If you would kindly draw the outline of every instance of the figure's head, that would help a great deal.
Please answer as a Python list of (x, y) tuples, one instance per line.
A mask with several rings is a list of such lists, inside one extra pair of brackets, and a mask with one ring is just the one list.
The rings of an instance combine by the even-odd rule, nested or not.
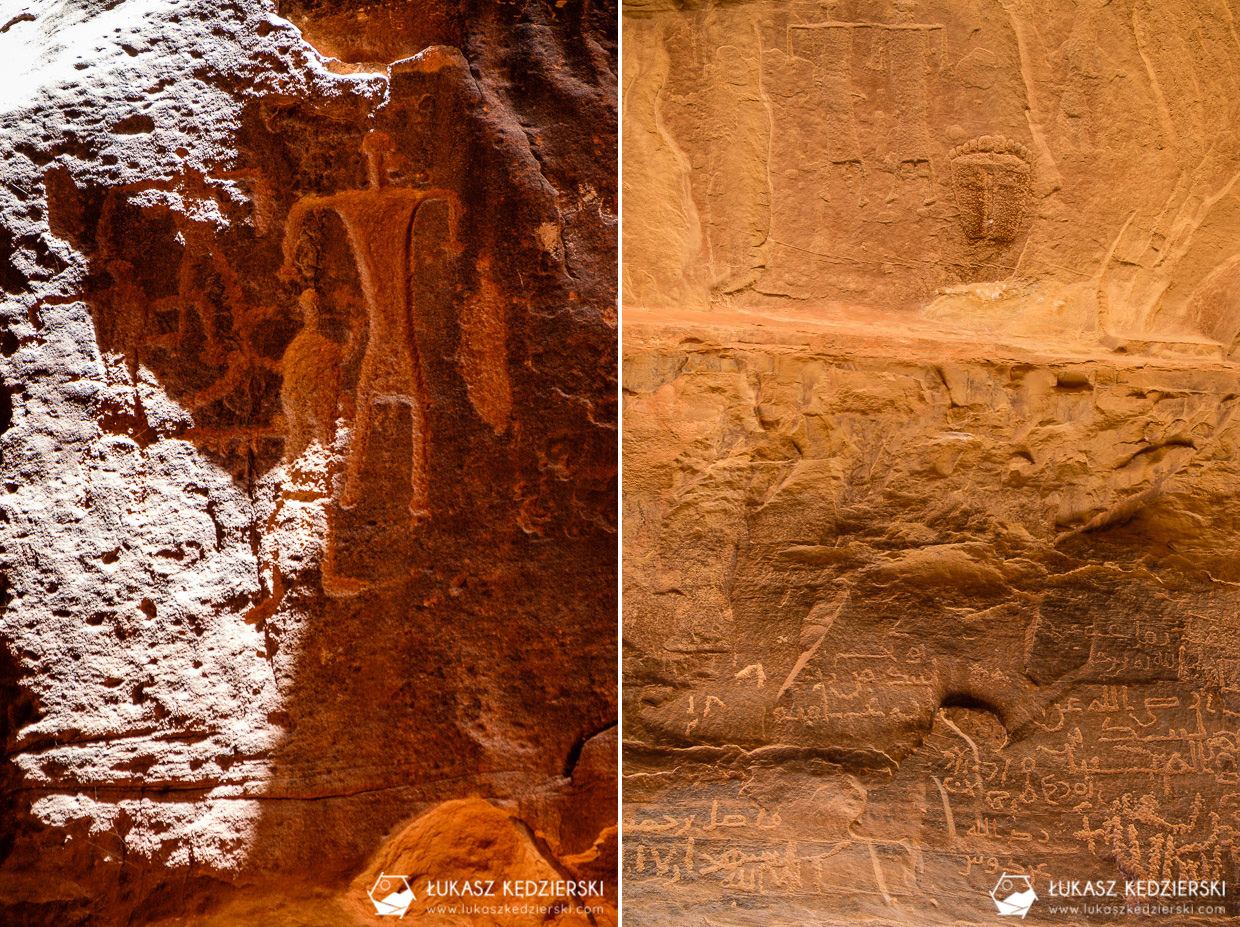
[(896, 11), (896, 21), (900, 23), (905, 23), (912, 22), (916, 13), (917, 0), (895, 0), (894, 6)]
[(950, 152), (952, 185), (962, 227), (967, 239), (1005, 245), (1015, 239), (1022, 223), (1031, 193), (1032, 156), (1024, 145), (999, 136), (983, 136), (962, 144)]
[(388, 133), (380, 131), (372, 131), (364, 137), (362, 144), (362, 150), (368, 161), (369, 182), (372, 189), (378, 189), (387, 185), (387, 172), (388, 166), (385, 162), (396, 147), (392, 138)]
[(302, 292), (298, 299), (298, 305), (304, 328), (311, 329), (316, 328), (319, 320), (319, 302), (317, 294), (314, 290), (308, 288)]

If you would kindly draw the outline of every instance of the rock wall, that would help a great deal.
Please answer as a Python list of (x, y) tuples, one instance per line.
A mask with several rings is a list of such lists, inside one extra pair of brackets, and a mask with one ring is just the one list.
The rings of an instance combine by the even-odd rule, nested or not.
[[(1236, 359), (1240, 42), (1234, 3), (1042, 3), (928, 0), (683, 4), (625, 3), (624, 418), (625, 911), (630, 925), (993, 924), (999, 901), (1033, 887), (1026, 924), (1226, 923), (1236, 914), (1240, 875), (1237, 522), (1240, 367)], [(1132, 881), (1227, 881), (1227, 896), (1192, 900), (1188, 910), (1141, 912)], [(1052, 881), (1077, 879), (1117, 886), (1105, 912), (1053, 913)]]
[(789, 0), (699, 5), (657, 0), (631, 0), (625, 7), (625, 292), (635, 305), (702, 308), (723, 298), (752, 308), (834, 303), (914, 310), (1010, 329), (1212, 341), (1233, 349), (1240, 321), (1221, 291), (1234, 289), (1238, 211), (1233, 195), (1240, 142), (1237, 10), (1225, 0), (1174, 0), (1165, 3), (990, 0)]
[(417, 858), (427, 879), (461, 864), (448, 849), (496, 833), (516, 848), (490, 862), (512, 874), (548, 872), (605, 880), (615, 905), (615, 7), (578, 0), (506, 4), (223, 0), (31, 0), (0, 13), (0, 49), (14, 76), (0, 91), (0, 222), (3, 613), (0, 617), (3, 763), (0, 775), (0, 920), (7, 924), (234, 923), (371, 923), (362, 880), (375, 858)]

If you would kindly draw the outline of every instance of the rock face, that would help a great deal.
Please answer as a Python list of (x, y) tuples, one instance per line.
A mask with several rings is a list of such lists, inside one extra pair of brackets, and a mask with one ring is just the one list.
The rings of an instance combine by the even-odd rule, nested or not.
[[(625, 499), (625, 911), (629, 925), (991, 924), (1007, 898), (1036, 894), (1024, 923), (1226, 923), (1237, 912), (1240, 821), (1237, 531), (1240, 261), (1240, 43), (1235, 6), (1222, 3), (842, 2), (625, 5), (625, 34)], [(1157, 899), (1189, 910), (1134, 913), (1149, 880), (1227, 881), (1225, 897)], [(1101, 880), (1109, 896), (1053, 898), (1071, 880)], [(1085, 901), (1120, 909), (1086, 913)]]
[(0, 222), (3, 611), (1, 618), (0, 921), (13, 925), (175, 922), (319, 924), (329, 903), (336, 923), (373, 922), (361, 879), (375, 859), (435, 860), (486, 832), (513, 846), (495, 868), (605, 881), (599, 924), (615, 902), (615, 8), (606, 4), (335, 2), (33, 0), (0, 13), (0, 50), (11, 75), (0, 94)]

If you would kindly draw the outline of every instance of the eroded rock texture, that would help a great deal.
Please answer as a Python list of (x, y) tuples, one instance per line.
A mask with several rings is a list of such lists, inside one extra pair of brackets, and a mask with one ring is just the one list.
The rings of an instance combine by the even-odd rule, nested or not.
[[(1240, 261), (1240, 45), (1235, 4), (1208, 1), (1159, 3), (877, 2), (678, 4), (634, 1), (625, 5), (625, 906), (631, 925), (994, 924), (991, 894), (1002, 874), (1030, 876), (1038, 896), (1024, 923), (1223, 923), (1235, 915), (1238, 890), (1240, 699), (1237, 532)], [(1126, 880), (1226, 880), (1228, 895), (1190, 913), (1126, 914)], [(1120, 913), (1051, 913), (1050, 880), (1116, 880)]]
[(377, 859), (421, 859), (423, 877), (463, 873), (454, 844), (513, 845), (488, 863), (498, 870), (605, 879), (614, 900), (615, 7), (589, 3), (220, 2), (52, 0), (8, 5), (1, 23), (0, 241), (4, 610), (0, 623), (4, 761), (0, 771), (0, 921), (11, 924), (372, 922), (355, 884)]

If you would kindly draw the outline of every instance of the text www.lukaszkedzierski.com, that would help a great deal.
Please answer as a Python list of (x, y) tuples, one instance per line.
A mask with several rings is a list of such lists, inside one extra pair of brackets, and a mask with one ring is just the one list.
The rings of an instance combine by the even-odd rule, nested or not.
[(545, 916), (566, 914), (597, 915), (604, 913), (605, 905), (583, 905), (567, 903), (560, 903), (547, 905), (527, 904), (502, 904), (492, 905), (472, 903), (445, 904), (429, 905), (425, 912), (429, 914), (454, 915), (460, 916), (471, 915), (508, 915), (521, 914)]
[(1227, 913), (1226, 905), (1185, 904), (1077, 904), (1075, 905), (1050, 905), (1046, 910), (1051, 914), (1084, 915), (1159, 915), (1163, 916), (1176, 915), (1221, 915)]

